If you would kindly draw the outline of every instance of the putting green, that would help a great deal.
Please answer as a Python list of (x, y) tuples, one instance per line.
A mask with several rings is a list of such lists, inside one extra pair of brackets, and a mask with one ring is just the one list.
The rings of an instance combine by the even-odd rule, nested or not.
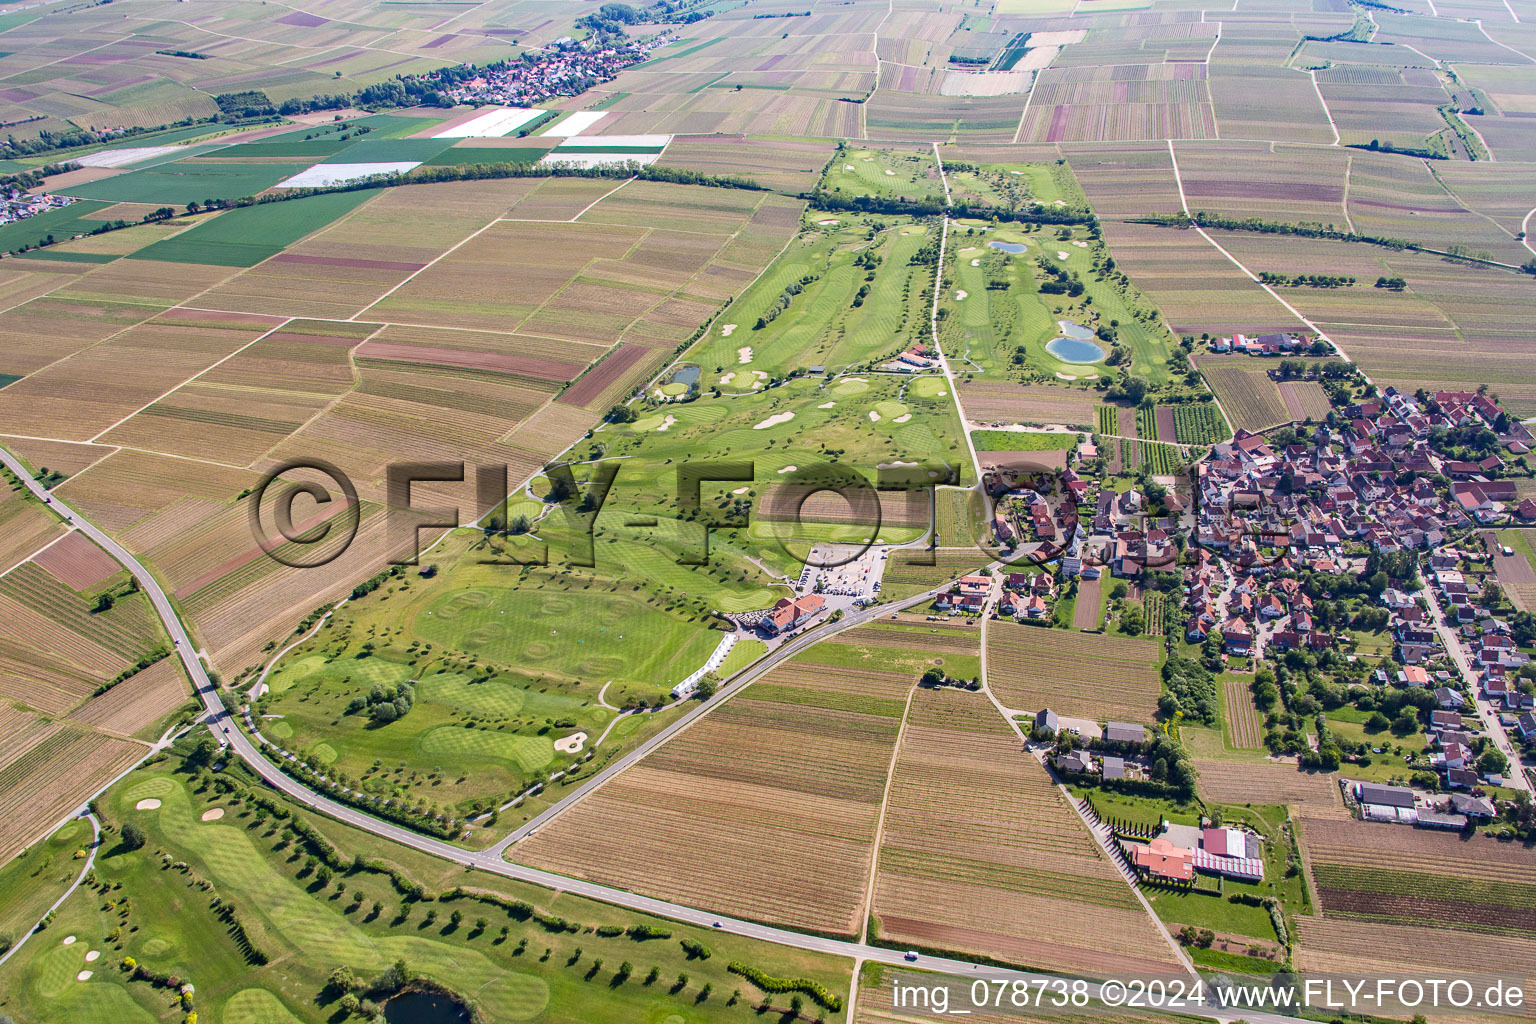
[(869, 389), (869, 385), (866, 381), (850, 378), (845, 378), (832, 385), (830, 389), (834, 394), (841, 396), (849, 396), (859, 394)]
[(420, 750), (429, 755), (495, 758), (511, 762), (526, 771), (533, 772), (548, 766), (554, 759), (553, 742), (545, 737), (516, 735), (454, 726), (440, 726), (429, 731), (420, 739)]
[(271, 720), (262, 724), (261, 729), (273, 738), (282, 739), (292, 738), (293, 730), (291, 724), (284, 720)]
[(337, 758), (337, 752), (330, 744), (322, 742), (313, 747), (305, 756), (308, 760), (325, 765), (333, 764)]
[(147, 798), (163, 798), (177, 788), (175, 781), (165, 777), (155, 777), (140, 781), (125, 791), (122, 798), (125, 803), (130, 805)]
[(945, 379), (938, 377), (923, 377), (912, 382), (909, 390), (915, 397), (928, 398), (936, 398), (948, 393), (948, 383)]
[(880, 415), (882, 420), (893, 420), (910, 412), (909, 407), (897, 401), (887, 400), (875, 403), (872, 409)]
[(224, 1005), (222, 1019), (229, 1021), (238, 1021), (242, 1024), (303, 1024), (292, 1015), (277, 997), (267, 990), (259, 989), (246, 989), (234, 994)]
[(663, 395), (671, 397), (679, 396), (685, 394), (688, 390), (687, 385), (679, 382), (673, 382), (663, 385), (659, 390)]
[(313, 654), (287, 665), (268, 675), (267, 685), (275, 693), (284, 691), (296, 683), (309, 677), (324, 667), (327, 662), (326, 656), (319, 654)]
[(637, 419), (630, 425), (631, 429), (638, 431), (647, 431), (654, 430), (662, 425), (666, 419), (665, 415), (659, 413)]

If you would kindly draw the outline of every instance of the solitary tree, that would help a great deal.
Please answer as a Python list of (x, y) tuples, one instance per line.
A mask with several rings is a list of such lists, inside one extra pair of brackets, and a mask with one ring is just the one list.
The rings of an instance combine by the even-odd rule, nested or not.
[(136, 823), (128, 822), (122, 827), (121, 838), (122, 843), (128, 850), (136, 850), (144, 846), (146, 839), (144, 832)]

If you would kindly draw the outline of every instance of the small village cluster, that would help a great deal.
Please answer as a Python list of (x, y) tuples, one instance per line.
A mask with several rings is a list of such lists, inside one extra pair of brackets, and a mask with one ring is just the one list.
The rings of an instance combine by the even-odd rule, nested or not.
[(441, 92), (459, 104), (502, 104), (515, 107), (526, 107), (559, 97), (579, 95), (594, 84), (611, 80), (623, 69), (646, 59), (654, 47), (673, 40), (669, 38), (635, 39), (615, 44), (600, 44), (591, 48), (569, 37), (562, 37), (539, 55), (523, 61), (510, 61), (500, 68), (486, 70), (472, 78), (446, 86)]

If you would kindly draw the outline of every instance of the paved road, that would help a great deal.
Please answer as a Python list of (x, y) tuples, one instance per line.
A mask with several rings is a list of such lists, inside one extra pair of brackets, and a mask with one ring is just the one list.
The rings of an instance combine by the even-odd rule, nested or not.
[[(902, 952), (860, 943), (817, 936), (728, 917), (610, 887), (506, 862), (493, 850), (471, 852), (387, 822), (313, 792), (269, 762), (252, 741), (233, 724), (233, 718), (199, 658), (182, 623), (156, 578), (127, 550), (46, 490), (10, 452), (0, 447), (0, 459), (36, 495), (111, 554), (135, 576), (172, 637), (206, 712), (204, 720), (217, 738), (241, 757), (267, 784), (316, 811), (396, 843), (478, 870), (657, 916), (793, 948), (894, 966), (910, 966), (947, 975), (1053, 981), (1061, 976), (998, 969), (956, 959), (924, 955), (909, 964)], [(940, 587), (905, 602), (874, 607), (846, 617), (830, 631), (824, 627), (782, 646), (776, 654), (784, 658), (827, 636), (932, 596)], [(1275, 1014), (1183, 1011), (1189, 1014), (1226, 1022), (1240, 1016), (1255, 1024), (1292, 1024), (1291, 1019)], [(687, 716), (650, 741), (652, 746), (686, 724)], [(717, 697), (689, 715), (699, 716), (718, 703)], [(736, 689), (757, 675), (748, 672), (731, 684)], [(1089, 983), (1089, 996), (1097, 997), (1100, 986)], [(769, 658), (757, 674), (778, 663)], [(631, 756), (639, 757), (649, 747), (644, 745)]]
[(1477, 713), (1496, 748), (1510, 760), (1510, 771), (1506, 778), (1506, 784), (1532, 794), (1532, 786), (1523, 769), (1518, 750), (1511, 742), (1498, 718), (1498, 711), (1482, 696), (1478, 684), (1479, 674), (1475, 671), (1470, 657), (1454, 628), (1446, 620), (1432, 587), (1425, 586), (1423, 593), (1427, 599), (1430, 617), (1444, 645), (1469, 687)]

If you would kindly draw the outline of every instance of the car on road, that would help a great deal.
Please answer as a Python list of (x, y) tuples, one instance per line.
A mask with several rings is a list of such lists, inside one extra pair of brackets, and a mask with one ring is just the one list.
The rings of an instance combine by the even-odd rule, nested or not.
[(720, 921), (715, 921), (712, 923), (712, 927), (718, 929), (722, 928), (722, 925)]
[(1507, 557), (1514, 555), (1514, 549), (1510, 546), (1504, 544), (1501, 548), (1501, 554)]
[(919, 955), (916, 951), (907, 951), (904, 955), (904, 960), (911, 962), (916, 961)]

